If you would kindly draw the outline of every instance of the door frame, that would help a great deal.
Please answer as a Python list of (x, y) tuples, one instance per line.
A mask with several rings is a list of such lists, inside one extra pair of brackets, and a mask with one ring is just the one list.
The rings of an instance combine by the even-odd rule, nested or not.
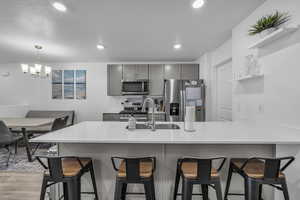
[[(232, 57), (229, 57), (218, 63), (214, 65), (213, 64), (212, 70), (213, 68), (213, 79), (212, 98), (212, 114), (213, 120), (218, 120), (218, 93), (217, 72), (217, 68), (218, 68), (222, 66), (231, 62), (232, 64)], [(233, 73), (232, 75), (232, 80), (233, 78)], [(231, 67), (233, 67), (232, 65)]]

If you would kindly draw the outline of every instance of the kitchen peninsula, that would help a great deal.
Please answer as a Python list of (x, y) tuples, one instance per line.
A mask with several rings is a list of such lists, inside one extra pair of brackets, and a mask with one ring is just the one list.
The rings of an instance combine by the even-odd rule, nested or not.
[[(183, 123), (175, 123), (182, 127), (178, 130), (140, 130), (128, 131), (126, 128), (127, 123), (117, 122), (94, 122), (86, 121), (58, 131), (47, 134), (31, 140), (31, 142), (46, 143), (59, 143), (59, 155), (71, 155), (92, 157), (94, 160), (98, 186), (98, 191), (101, 199), (113, 199), (115, 173), (113, 170), (110, 160), (111, 156), (126, 156), (130, 157), (139, 156), (156, 156), (157, 160), (156, 181), (156, 187), (157, 199), (162, 200), (171, 199), (174, 182), (176, 163), (177, 159), (183, 156), (212, 157), (218, 156), (235, 157), (246, 157), (257, 156), (270, 157), (274, 156), (278, 157), (287, 155), (294, 156), (299, 160), (300, 142), (300, 129), (286, 127), (273, 124), (259, 124), (252, 122), (209, 122), (195, 123), (196, 132), (185, 132), (183, 129)], [(300, 167), (297, 160), (294, 165), (290, 167), (286, 173), (288, 177), (291, 199), (295, 199), (299, 194), (299, 188), (295, 183), (299, 181), (300, 177), (297, 172)], [(232, 189), (238, 192), (243, 192), (241, 178), (236, 177)], [(264, 189), (264, 196), (266, 200), (273, 200), (273, 191), (266, 187)], [(222, 181), (226, 181), (227, 167), (222, 172)], [(130, 190), (139, 191), (144, 190), (138, 186), (128, 188)], [(278, 200), (282, 198), (281, 193), (277, 193), (275, 199)], [(213, 193), (211, 199), (215, 199)]]

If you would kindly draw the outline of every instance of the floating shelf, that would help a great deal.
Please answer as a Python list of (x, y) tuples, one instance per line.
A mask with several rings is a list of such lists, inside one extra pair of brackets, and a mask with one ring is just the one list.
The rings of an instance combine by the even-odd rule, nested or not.
[(292, 27), (284, 27), (277, 30), (272, 33), (261, 39), (255, 43), (253, 45), (249, 46), (249, 49), (259, 48), (269, 44), (274, 41), (286, 35), (294, 32), (299, 29), (299, 26), (296, 26)]
[(238, 78), (237, 81), (243, 81), (257, 78), (264, 77), (264, 74), (261, 74), (257, 75), (249, 75)]

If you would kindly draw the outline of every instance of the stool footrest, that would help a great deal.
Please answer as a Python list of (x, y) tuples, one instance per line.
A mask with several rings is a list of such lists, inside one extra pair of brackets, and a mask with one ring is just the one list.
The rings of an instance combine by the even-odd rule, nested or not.
[[(191, 195), (202, 196), (204, 195), (201, 193), (194, 193)], [(177, 196), (182, 196), (182, 193), (178, 193)]]
[(126, 192), (126, 195), (145, 195), (145, 193), (133, 192)]
[(231, 196), (244, 196), (246, 194), (236, 193), (229, 193), (226, 195)]

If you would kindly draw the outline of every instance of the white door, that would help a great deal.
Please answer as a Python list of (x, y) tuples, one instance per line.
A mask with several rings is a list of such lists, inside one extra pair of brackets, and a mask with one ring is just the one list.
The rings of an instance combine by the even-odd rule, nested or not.
[(221, 65), (216, 68), (216, 83), (217, 95), (216, 93), (217, 101), (217, 110), (216, 108), (217, 114), (217, 119), (221, 121), (231, 121), (232, 119), (232, 62), (230, 61), (223, 64)]

